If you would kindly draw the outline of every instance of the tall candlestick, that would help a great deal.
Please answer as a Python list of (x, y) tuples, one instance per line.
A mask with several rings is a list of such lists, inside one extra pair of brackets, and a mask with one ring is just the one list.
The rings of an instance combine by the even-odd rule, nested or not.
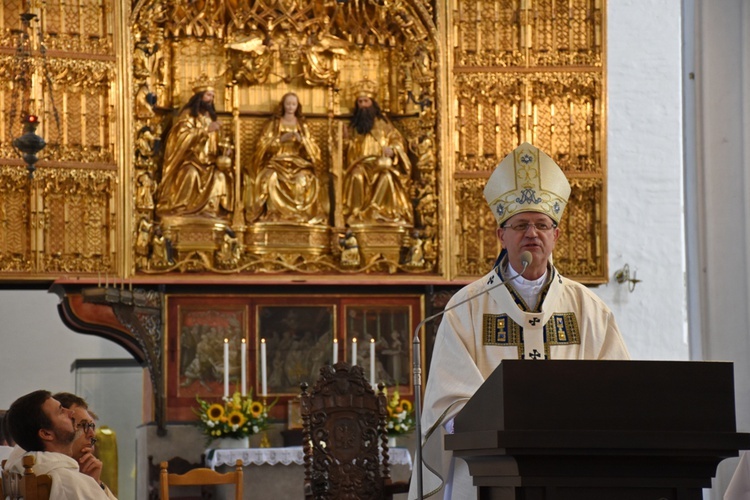
[(355, 336), (352, 340), (352, 360), (351, 364), (352, 366), (356, 366), (357, 362), (357, 339)]
[(376, 385), (376, 381), (375, 358), (375, 339), (371, 337), (370, 342), (370, 375), (371, 383), (374, 387)]
[(242, 337), (241, 354), (241, 394), (243, 397), (247, 395), (246, 374), (247, 376), (247, 358), (246, 339)]
[(261, 388), (263, 397), (267, 397), (267, 374), (266, 351), (266, 341), (263, 337), (261, 340), (261, 374), (262, 384)]
[(334, 337), (333, 342), (333, 343), (332, 364), (336, 364), (338, 361), (338, 342), (336, 338), (335, 339)]
[(225, 337), (224, 342), (224, 397), (227, 398), (229, 397), (229, 339)]

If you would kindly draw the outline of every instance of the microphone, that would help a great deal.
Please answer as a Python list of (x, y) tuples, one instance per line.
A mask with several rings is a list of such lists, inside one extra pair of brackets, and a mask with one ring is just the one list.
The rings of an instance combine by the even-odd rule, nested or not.
[[(510, 283), (522, 275), (534, 259), (530, 251), (523, 251), (520, 256), (522, 267), (522, 271), (513, 276), (467, 298), (441, 311), (422, 320), (417, 326), (413, 335), (413, 372), (414, 394), (414, 404), (417, 441), (417, 447), (415, 451), (415, 461), (417, 465), (417, 481), (418, 499), (423, 500), (422, 454), (421, 413), (421, 375), (422, 371), (419, 332), (425, 324), (464, 304), (501, 286)], [(499, 261), (492, 270), (496, 271), (499, 265)]]

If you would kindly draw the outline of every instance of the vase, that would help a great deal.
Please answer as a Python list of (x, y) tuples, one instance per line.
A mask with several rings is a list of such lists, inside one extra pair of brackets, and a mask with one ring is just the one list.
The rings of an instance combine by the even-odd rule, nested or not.
[(215, 449), (242, 449), (249, 448), (249, 436), (238, 438), (218, 438), (213, 440), (212, 447)]

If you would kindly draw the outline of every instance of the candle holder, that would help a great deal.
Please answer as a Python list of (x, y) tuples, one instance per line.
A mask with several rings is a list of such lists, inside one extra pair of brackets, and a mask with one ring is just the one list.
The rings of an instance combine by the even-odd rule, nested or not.
[[(261, 439), (259, 445), (260, 448), (270, 448), (271, 446), (270, 442), (268, 438), (265, 428), (262, 432)], [(263, 401), (263, 417), (267, 424), (268, 421), (267, 404), (267, 400), (264, 396)]]

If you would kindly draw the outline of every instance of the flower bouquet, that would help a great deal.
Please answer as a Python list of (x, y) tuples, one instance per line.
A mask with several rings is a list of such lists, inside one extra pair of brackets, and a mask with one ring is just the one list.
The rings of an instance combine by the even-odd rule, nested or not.
[(200, 421), (198, 425), (203, 433), (207, 436), (208, 440), (227, 438), (242, 439), (266, 429), (268, 425), (268, 411), (273, 405), (266, 407), (259, 401), (252, 399), (252, 395), (242, 396), (236, 391), (231, 398), (227, 398), (221, 403), (209, 403), (196, 396), (199, 407), (193, 411), (198, 415)]
[(389, 435), (398, 435), (407, 434), (415, 429), (416, 425), (415, 418), (415, 414), (412, 403), (408, 400), (400, 398), (398, 391), (394, 391), (393, 395), (389, 398), (387, 407), (388, 415), (386, 422), (386, 428)]

